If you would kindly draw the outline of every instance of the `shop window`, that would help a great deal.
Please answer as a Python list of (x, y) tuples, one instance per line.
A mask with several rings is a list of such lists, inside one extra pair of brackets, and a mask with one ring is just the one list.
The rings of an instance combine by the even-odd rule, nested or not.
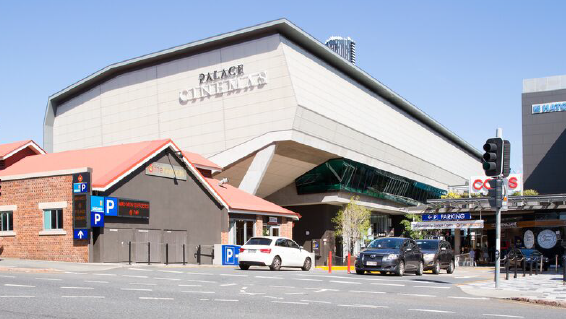
[(63, 210), (61, 209), (54, 209), (50, 210), (44, 210), (44, 230), (64, 229), (63, 228)]
[(0, 231), (13, 231), (13, 212), (0, 212)]
[(250, 220), (230, 219), (230, 225), (229, 244), (238, 245), (243, 245), (251, 238), (255, 235), (255, 221)]

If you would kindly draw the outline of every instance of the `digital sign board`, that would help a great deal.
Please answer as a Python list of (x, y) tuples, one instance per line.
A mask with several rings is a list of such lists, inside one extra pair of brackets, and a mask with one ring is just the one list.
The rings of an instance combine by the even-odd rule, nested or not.
[(123, 217), (140, 218), (149, 219), (150, 207), (150, 203), (146, 201), (124, 199), (118, 198), (118, 217)]

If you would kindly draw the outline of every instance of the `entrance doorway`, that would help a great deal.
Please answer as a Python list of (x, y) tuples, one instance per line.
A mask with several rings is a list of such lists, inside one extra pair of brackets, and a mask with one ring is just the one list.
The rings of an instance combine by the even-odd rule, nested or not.
[(280, 227), (278, 226), (271, 226), (269, 229), (269, 236), (280, 236)]
[(249, 239), (255, 235), (255, 220), (237, 219), (230, 219), (229, 244), (234, 245), (244, 245)]

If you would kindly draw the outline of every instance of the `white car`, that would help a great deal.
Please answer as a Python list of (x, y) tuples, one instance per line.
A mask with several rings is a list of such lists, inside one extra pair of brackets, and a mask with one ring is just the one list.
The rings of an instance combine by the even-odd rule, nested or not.
[(281, 267), (298, 267), (305, 271), (311, 270), (312, 262), (310, 253), (301, 247), (292, 240), (287, 238), (266, 236), (267, 237), (253, 237), (240, 248), (238, 257), (239, 267), (243, 270), (248, 270), (250, 266), (269, 266), (271, 270), (280, 270)]

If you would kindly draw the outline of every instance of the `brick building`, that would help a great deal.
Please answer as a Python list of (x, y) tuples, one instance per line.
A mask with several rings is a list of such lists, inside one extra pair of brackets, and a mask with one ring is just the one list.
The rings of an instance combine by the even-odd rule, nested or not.
[[(180, 262), (184, 251), (188, 262), (195, 262), (194, 251), (197, 245), (230, 244), (243, 244), (250, 236), (267, 234), (291, 237), (293, 223), (300, 215), (212, 178), (212, 172), (222, 168), (196, 154), (181, 151), (170, 139), (47, 154), (33, 143), (15, 145), (23, 155), (0, 171), (1, 186), (0, 205), (0, 249), (2, 257), (83, 262), (122, 262), (126, 260), (160, 262), (165, 260), (165, 245), (168, 244), (169, 262)], [(77, 184), (85, 184), (84, 221), (90, 220), (89, 212), (98, 199), (116, 200), (117, 212), (113, 215), (104, 209), (104, 226), (86, 230), (90, 236), (78, 240), (74, 232), (77, 227), (81, 205), (77, 197)], [(139, 215), (121, 211), (128, 204), (142, 203), (146, 209)], [(0, 151), (13, 154), (12, 146), (0, 145)], [(128, 242), (133, 244), (130, 256)], [(247, 226), (237, 228), (236, 223)]]

